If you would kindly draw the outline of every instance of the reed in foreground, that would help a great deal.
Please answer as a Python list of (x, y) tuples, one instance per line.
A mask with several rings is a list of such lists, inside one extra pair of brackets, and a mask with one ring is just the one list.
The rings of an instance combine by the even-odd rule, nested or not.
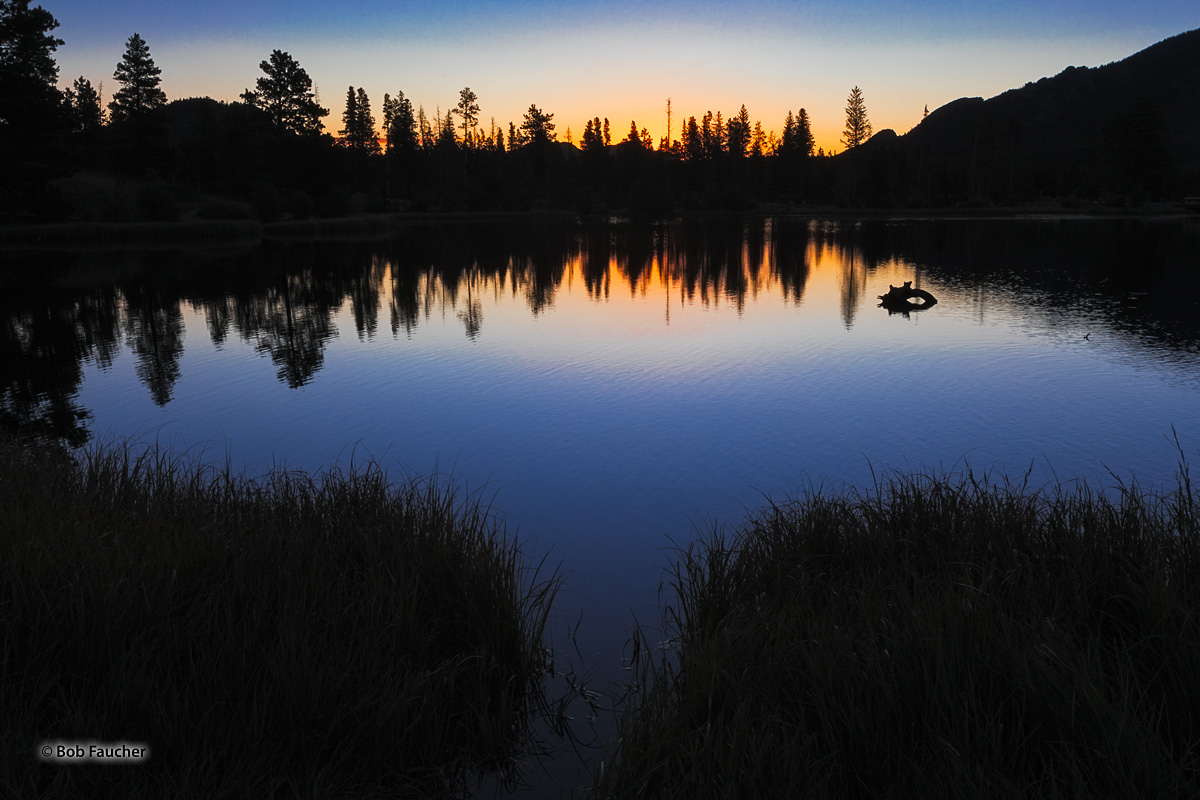
[(1029, 491), (1024, 486), (972, 476), (888, 475), (867, 493), (809, 493), (762, 509), (731, 535), (717, 528), (682, 553), (672, 572), (674, 598), (664, 614), (669, 646), (655, 653), (648, 631), (637, 638), (643, 692), (625, 709), (618, 748), (597, 781), (599, 797), (1014, 798), (1179, 797), (1200, 795), (1200, 503), (1183, 464), (1177, 490), (1166, 495), (1125, 488), (1116, 500), (1082, 487)]
[[(5, 438), (0, 443), (0, 765), (0, 795), (15, 797), (287, 797), (442, 796), (461, 793), (483, 774), (503, 773), (534, 745), (534, 721), (546, 711), (544, 628), (559, 579), (530, 564), (484, 505), (432, 480), (392, 484), (377, 464), (310, 475), (277, 469), (253, 480), (154, 448), (95, 447), (82, 453)], [(67, 765), (39, 761), (39, 743), (59, 741), (146, 742), (151, 756), (141, 764)]]

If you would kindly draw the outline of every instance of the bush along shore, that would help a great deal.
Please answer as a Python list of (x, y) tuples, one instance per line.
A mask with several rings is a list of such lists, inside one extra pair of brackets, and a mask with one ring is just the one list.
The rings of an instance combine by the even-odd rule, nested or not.
[[(538, 720), (554, 714), (543, 689), (550, 655), (542, 636), (560, 578), (528, 560), (483, 503), (433, 479), (393, 483), (375, 463), (311, 475), (278, 468), (254, 479), (153, 447), (97, 446), (78, 452), (6, 437), (0, 440), (0, 766), (0, 796), (27, 798), (158, 797), (435, 797), (461, 794), (482, 779), (515, 778), (514, 764), (540, 745)], [(40, 759), (40, 746), (58, 741), (149, 747), (142, 762), (81, 765)]]
[(1127, 485), (1105, 495), (1080, 485), (1035, 489), (986, 476), (887, 475), (866, 492), (810, 491), (756, 512), (736, 531), (716, 527), (682, 552), (670, 576), (675, 597), (664, 606), (665, 642), (645, 628), (638, 633), (635, 666), (643, 687), (625, 709), (618, 743), (598, 777), (597, 796), (608, 798), (800, 797), (813, 798), (1171, 798), (1200, 795), (1200, 501), (1183, 462), (1174, 492), (1148, 492)]

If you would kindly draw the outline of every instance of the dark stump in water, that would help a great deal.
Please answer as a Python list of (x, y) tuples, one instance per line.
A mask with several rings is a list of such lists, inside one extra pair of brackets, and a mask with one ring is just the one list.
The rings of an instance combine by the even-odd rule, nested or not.
[(930, 293), (921, 289), (913, 289), (911, 281), (906, 281), (902, 287), (890, 286), (888, 293), (879, 296), (880, 306), (892, 311), (898, 311), (907, 312), (928, 309), (939, 301)]

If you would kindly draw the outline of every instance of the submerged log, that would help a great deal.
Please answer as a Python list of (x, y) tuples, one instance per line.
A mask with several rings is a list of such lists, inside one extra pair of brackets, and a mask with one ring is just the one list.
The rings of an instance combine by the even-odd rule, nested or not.
[[(889, 292), (878, 297), (881, 301), (880, 305), (892, 311), (896, 310), (907, 311), (929, 308), (938, 302), (935, 296), (922, 289), (913, 289), (911, 281), (906, 281), (901, 288), (889, 285)], [(913, 300), (920, 300), (920, 303), (914, 303)]]

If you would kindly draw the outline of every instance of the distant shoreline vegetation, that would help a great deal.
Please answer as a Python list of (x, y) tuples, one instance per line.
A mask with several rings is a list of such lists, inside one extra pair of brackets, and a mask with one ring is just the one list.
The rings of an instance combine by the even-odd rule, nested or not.
[(0, 179), (0, 220), (156, 221), (254, 219), (265, 222), (388, 212), (556, 210), (658, 216), (681, 210), (750, 210), (766, 204), (850, 209), (1001, 208), (1027, 204), (1128, 208), (1200, 195), (1200, 111), (1177, 99), (1195, 94), (1200, 31), (1179, 34), (1124, 60), (1094, 69), (1074, 68), (991, 99), (963, 98), (927, 113), (908, 134), (872, 130), (866, 93), (856, 85), (848, 94), (842, 152), (835, 155), (816, 148), (807, 110), (789, 111), (778, 132), (752, 117), (747, 108), (683, 116), (666, 99), (667, 135), (656, 141), (638, 122), (594, 116), (577, 131), (534, 103), (519, 121), (484, 123), (483, 99), (468, 87), (432, 116), (400, 91), (373, 102), (362, 88), (348, 87), (340, 116), (317, 103), (312, 78), (290, 54), (276, 48), (259, 65), (259, 75), (247, 64), (247, 89), (235, 103), (204, 98), (167, 99), (148, 43), (134, 32), (112, 77), (118, 88), (105, 108), (91, 77), (80, 76), (59, 90), (53, 15), (20, 0), (0, 5), (0, 86), (0, 151), (17, 155)]
[[(284, 219), (264, 223), (254, 219), (226, 220), (183, 220), (168, 222), (41, 221), (0, 224), (0, 252), (5, 248), (67, 250), (74, 248), (147, 249), (258, 243), (268, 239), (295, 240), (353, 240), (386, 238), (396, 235), (407, 222), (483, 221), (501, 219), (526, 219), (547, 216), (567, 218), (581, 216), (573, 210), (472, 211), (378, 212), (326, 218)], [(861, 219), (917, 219), (1058, 217), (1064, 219), (1177, 217), (1188, 220), (1192, 216), (1175, 204), (1159, 203), (1147, 204), (1137, 208), (1055, 203), (999, 207), (895, 209), (841, 209), (834, 207), (801, 207), (764, 203), (753, 209), (739, 211), (677, 210), (670, 218), (738, 217), (751, 218), (790, 216), (818, 220)], [(617, 209), (599, 216), (638, 220), (625, 209)]]
[[(280, 469), (253, 479), (166, 449), (117, 443), (76, 451), (4, 435), (0, 440), (0, 638), (0, 704), (5, 708), (0, 783), (21, 797), (292, 795), (397, 797), (467, 795), (489, 775), (515, 780), (512, 764), (569, 746), (561, 731), (568, 705), (583, 696), (576, 681), (558, 691), (546, 623), (562, 580), (505, 536), (483, 505), (427, 480), (391, 481), (374, 462), (312, 475)], [(787, 796), (798, 785), (814, 797), (1180, 797), (1200, 787), (1195, 731), (1200, 728), (1200, 497), (1182, 460), (1175, 490), (1158, 493), (1124, 485), (1115, 501), (1084, 486), (1035, 488), (985, 475), (887, 474), (866, 491), (811, 492), (765, 506), (732, 532), (718, 526), (678, 553), (665, 606), (665, 636), (641, 626), (632, 639), (633, 690), (591, 797)], [(34, 746), (43, 740), (139, 742), (151, 748), (146, 762), (88, 770), (38, 762)]]

